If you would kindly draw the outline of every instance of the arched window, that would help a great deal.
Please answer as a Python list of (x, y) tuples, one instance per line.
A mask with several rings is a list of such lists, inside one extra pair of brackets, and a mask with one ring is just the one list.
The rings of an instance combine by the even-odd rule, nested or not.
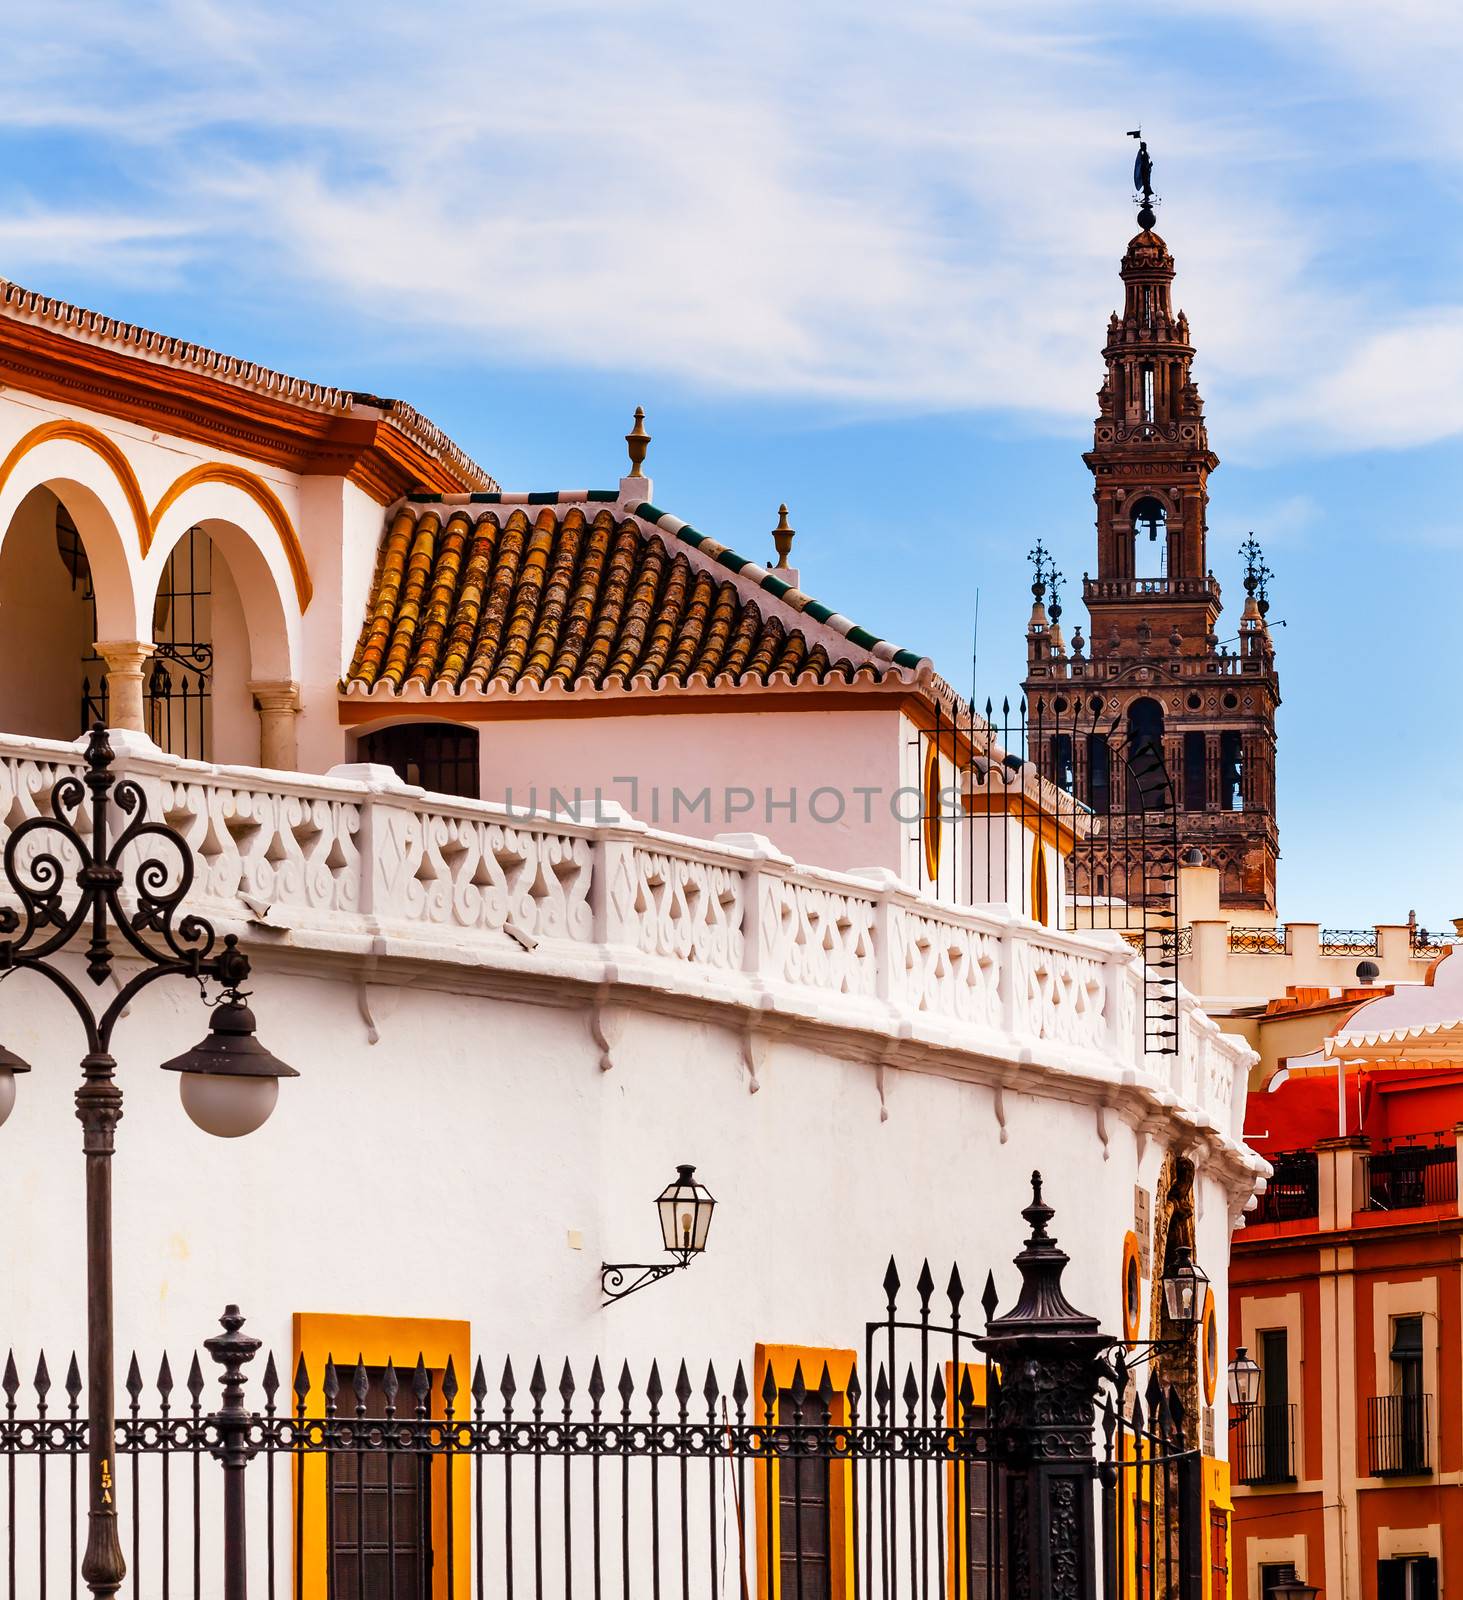
[(1033, 844), (1032, 885), (1032, 919), (1038, 923), (1048, 927), (1051, 923), (1050, 886), (1045, 850), (1039, 837)]
[(1162, 744), (1164, 728), (1163, 710), (1156, 700), (1144, 697), (1133, 701), (1128, 710), (1127, 772), (1127, 809), (1131, 812), (1161, 809), (1168, 803), (1168, 781), (1164, 765)]
[(1220, 756), (1221, 803), (1224, 810), (1237, 811), (1244, 809), (1243, 784), (1243, 746), (1241, 733), (1234, 729), (1221, 733)]
[(1110, 750), (1106, 734), (1098, 732), (1087, 734), (1088, 802), (1094, 812), (1105, 815), (1111, 808)]
[(1131, 516), (1134, 540), (1133, 574), (1135, 578), (1164, 578), (1168, 572), (1168, 548), (1166, 511), (1162, 503), (1154, 496), (1144, 496), (1132, 507)]
[(477, 729), (445, 723), (414, 723), (385, 728), (363, 735), (358, 742), (358, 760), (390, 766), (403, 781), (439, 794), (467, 798), (480, 798)]
[(1183, 758), (1183, 803), (1185, 811), (1204, 811), (1207, 803), (1207, 736), (1201, 732), (1188, 732), (1184, 735)]

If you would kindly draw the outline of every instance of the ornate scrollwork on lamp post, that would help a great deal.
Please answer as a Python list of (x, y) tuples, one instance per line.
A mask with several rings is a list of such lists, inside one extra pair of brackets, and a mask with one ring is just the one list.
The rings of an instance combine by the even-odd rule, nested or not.
[[(191, 1118), (205, 1130), (228, 1137), (260, 1125), (272, 1108), (279, 1078), (298, 1075), (253, 1039), (253, 1017), (244, 1002), (250, 963), (232, 934), (219, 941), (210, 922), (181, 909), (195, 879), (192, 853), (183, 837), (161, 821), (149, 820), (141, 784), (112, 773), (114, 753), (105, 728), (98, 724), (87, 739), (84, 773), (61, 776), (51, 795), (51, 814), (24, 821), (6, 839), (0, 888), (14, 903), (0, 905), (0, 981), (18, 971), (36, 972), (58, 990), (80, 1020), (87, 1043), (76, 1100), (85, 1153), (88, 1316), (89, 1525), (81, 1573), (93, 1597), (114, 1597), (127, 1572), (116, 1527), (115, 1398), (111, 1157), (123, 1107), (111, 1045), (114, 1029), (136, 997), (153, 982), (170, 976), (194, 980), (214, 1011), (208, 1040), (165, 1065), (181, 1072), (182, 1099)], [(86, 977), (97, 987), (111, 980), (119, 952), (144, 963), (98, 1012), (58, 959), (84, 938)], [(16, 1054), (0, 1046), (0, 1122), (14, 1103), (16, 1073), (29, 1070)], [(78, 820), (84, 802), (89, 802), (90, 836)], [(114, 808), (126, 820), (112, 838)], [(222, 996), (208, 1000), (209, 982), (222, 986)]]

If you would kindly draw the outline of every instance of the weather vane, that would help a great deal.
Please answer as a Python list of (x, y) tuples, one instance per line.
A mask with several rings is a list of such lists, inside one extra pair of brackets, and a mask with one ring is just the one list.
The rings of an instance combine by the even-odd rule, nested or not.
[(1144, 230), (1151, 229), (1156, 219), (1153, 207), (1159, 201), (1152, 188), (1153, 164), (1140, 128), (1126, 131), (1128, 136), (1139, 140), (1139, 148), (1135, 158), (1133, 175), (1134, 199), (1139, 205), (1137, 221)]
[(1264, 616), (1269, 611), (1268, 582), (1274, 575), (1264, 560), (1261, 546), (1251, 531), (1239, 550), (1246, 563), (1244, 586), (1246, 593), (1255, 597), (1260, 614)]
[(1050, 554), (1039, 540), (1036, 545), (1027, 555), (1032, 564), (1034, 577), (1032, 587), (1032, 594), (1040, 601), (1049, 591), (1052, 599), (1052, 616), (1059, 617), (1061, 613), (1059, 598), (1063, 575), (1055, 566)]

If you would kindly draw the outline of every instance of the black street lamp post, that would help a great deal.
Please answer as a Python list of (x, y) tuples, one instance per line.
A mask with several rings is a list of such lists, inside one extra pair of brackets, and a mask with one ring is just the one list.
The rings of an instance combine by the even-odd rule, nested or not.
[(994, 1453), (1001, 1465), (1005, 1504), (1002, 1513), (1010, 1535), (1009, 1600), (1091, 1600), (1095, 1592), (1093, 1510), (1088, 1488), (1094, 1471), (1093, 1423), (1095, 1398), (1104, 1375), (1104, 1358), (1115, 1341), (1101, 1332), (1098, 1320), (1082, 1313), (1065, 1298), (1061, 1280), (1069, 1259), (1046, 1228), (1055, 1212), (1042, 1199), (1040, 1173), (1032, 1173), (1033, 1201), (1022, 1213), (1033, 1230), (1015, 1261), (1023, 1279), (1017, 1302), (1007, 1313), (996, 1318), (994, 1286), (988, 1287), (986, 1334), (974, 1341), (1001, 1374), (990, 1403)]
[[(298, 1075), (252, 1039), (253, 1018), (239, 989), (249, 976), (249, 961), (232, 934), (219, 941), (208, 921), (180, 910), (195, 877), (187, 841), (161, 821), (149, 821), (142, 786), (112, 773), (113, 749), (100, 723), (85, 747), (85, 773), (64, 775), (53, 787), (50, 815), (29, 819), (14, 829), (4, 845), (2, 889), (17, 903), (0, 906), (0, 981), (19, 970), (37, 973), (58, 989), (81, 1021), (87, 1043), (76, 1101), (85, 1155), (88, 1328), (89, 1524), (81, 1575), (97, 1600), (116, 1595), (126, 1571), (117, 1529), (116, 1490), (111, 1156), (123, 1102), (110, 1045), (115, 1027), (139, 993), (158, 979), (176, 976), (198, 981), (206, 1003), (217, 1006), (207, 1041), (165, 1065), (181, 1072), (184, 1107), (204, 1130), (229, 1137), (258, 1126), (273, 1107), (279, 1077)], [(87, 977), (98, 987), (113, 977), (115, 931), (123, 950), (145, 963), (98, 1012), (56, 959), (85, 935)], [(30, 1068), (0, 1045), (0, 1122), (14, 1103), (14, 1074)], [(89, 794), (90, 838), (76, 823)], [(66, 905), (67, 872), (74, 861), (75, 903)], [(115, 840), (110, 836), (113, 806), (126, 819)], [(218, 1001), (207, 1000), (208, 980), (224, 988)], [(136, 907), (123, 909), (123, 886), (129, 886)], [(137, 865), (121, 864), (130, 850)]]

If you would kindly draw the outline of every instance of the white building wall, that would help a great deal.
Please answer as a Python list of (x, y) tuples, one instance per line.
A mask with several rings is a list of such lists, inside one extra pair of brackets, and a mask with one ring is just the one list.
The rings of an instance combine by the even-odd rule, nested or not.
[[(1059, 934), (1001, 914), (935, 907), (891, 882), (813, 872), (763, 849), (673, 839), (629, 825), (510, 824), (493, 808), (338, 780), (291, 780), (162, 760), (128, 761), (199, 854), (197, 908), (244, 936), (255, 959), (261, 1038), (301, 1070), (263, 1131), (237, 1143), (211, 1141), (185, 1120), (172, 1078), (155, 1067), (201, 1035), (205, 1017), (190, 984), (159, 985), (137, 1000), (116, 1041), (127, 1105), (116, 1156), (118, 1339), (149, 1361), (192, 1348), (228, 1299), (286, 1360), (293, 1311), (466, 1318), (478, 1352), (750, 1358), (757, 1340), (856, 1346), (866, 1319), (881, 1314), (880, 1276), (892, 1252), (912, 1279), (926, 1254), (941, 1284), (956, 1257), (976, 1299), (988, 1267), (1009, 1304), (1030, 1169), (1045, 1170), (1074, 1303), (1119, 1328), (1122, 1248), (1139, 1182), (1151, 1189), (1170, 1150), (1195, 1161), (1200, 1254), (1223, 1308), (1228, 1231), (1261, 1166), (1239, 1143), (1247, 1055), (1184, 1002), (1179, 1056), (1142, 1056), (1134, 959), (1113, 936)], [(79, 1132), (70, 1108), (81, 1042), (55, 997), (24, 973), (0, 985), (0, 1037), (36, 1065), (0, 1138), (0, 1203), (13, 1222), (0, 1239), (7, 1331), (19, 1351), (81, 1343), (84, 1311)], [(599, 1307), (599, 1261), (660, 1259), (652, 1199), (678, 1161), (694, 1161), (721, 1203), (706, 1258), (616, 1307)], [(5, 742), (0, 817), (41, 804), (63, 751)]]

